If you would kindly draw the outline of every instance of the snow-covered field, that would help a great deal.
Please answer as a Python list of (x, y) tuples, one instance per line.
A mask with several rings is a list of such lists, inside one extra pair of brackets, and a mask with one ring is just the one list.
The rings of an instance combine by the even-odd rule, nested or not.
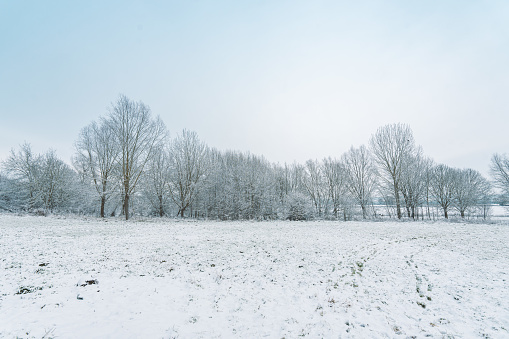
[(329, 338), (432, 337), (483, 337), (498, 338), (509, 337), (509, 224), (482, 224), (402, 222), (204, 222), (157, 220), (123, 222), (50, 217), (0, 215), (0, 337), (23, 337), (94, 338), (98, 337), (139, 338), (212, 338), (217, 337), (268, 338), (323, 337)]

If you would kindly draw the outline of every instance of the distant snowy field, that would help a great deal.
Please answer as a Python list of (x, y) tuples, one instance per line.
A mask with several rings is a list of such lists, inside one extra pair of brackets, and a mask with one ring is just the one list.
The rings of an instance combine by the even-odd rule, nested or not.
[(123, 222), (118, 220), (108, 220), (0, 215), (0, 337), (119, 338), (215, 338), (224, 337), (255, 338), (293, 338), (301, 336), (334, 338), (427, 337), (509, 337), (509, 223), (481, 224), (409, 222), (207, 222), (156, 220)]

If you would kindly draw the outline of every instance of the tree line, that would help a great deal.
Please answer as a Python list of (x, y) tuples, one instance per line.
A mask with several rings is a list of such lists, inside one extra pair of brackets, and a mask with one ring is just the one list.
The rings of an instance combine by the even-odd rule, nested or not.
[(162, 119), (153, 116), (148, 106), (121, 95), (105, 115), (82, 129), (75, 143), (75, 154), (72, 159), (72, 167), (58, 158), (53, 150), (40, 154), (33, 154), (30, 144), (23, 144), (2, 162), (0, 178), (0, 210), (33, 212), (42, 214), (61, 212), (95, 215), (102, 217), (122, 215), (127, 220), (133, 215), (172, 216), (228, 220), (253, 219), (259, 220), (284, 219), (298, 220), (319, 219), (389, 218), (430, 219), (439, 217), (448, 218), (452, 212), (463, 218), (470, 216), (487, 218), (494, 195), (493, 187), (498, 187), (502, 193), (509, 196), (509, 158), (504, 155), (494, 154), (491, 161), (491, 182), (474, 169), (459, 169), (436, 163), (424, 154), (421, 147), (416, 145), (410, 126), (402, 124), (393, 124), (380, 127), (371, 137), (367, 146), (352, 147), (340, 157), (281, 165), (268, 162), (264, 157), (235, 151), (221, 151), (209, 147), (193, 132), (185, 130), (171, 139)]

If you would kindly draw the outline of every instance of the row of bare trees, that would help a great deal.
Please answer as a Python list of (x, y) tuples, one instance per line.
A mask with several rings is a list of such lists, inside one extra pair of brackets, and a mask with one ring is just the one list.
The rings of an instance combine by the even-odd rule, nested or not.
[[(166, 216), (195, 217), (226, 220), (235, 219), (289, 219), (330, 218), (348, 220), (356, 217), (377, 218), (381, 215), (398, 218), (432, 218), (438, 208), (446, 219), (453, 210), (461, 217), (475, 214), (487, 218), (493, 192), (491, 183), (478, 172), (471, 169), (457, 169), (435, 163), (416, 145), (410, 127), (403, 124), (381, 126), (370, 138), (368, 146), (352, 147), (337, 159), (309, 160), (304, 164), (272, 164), (262, 157), (234, 151), (223, 152), (209, 148), (198, 138), (197, 134), (186, 130), (171, 139), (160, 117), (153, 117), (148, 106), (121, 95), (111, 106), (107, 115), (83, 128), (75, 144), (76, 153), (72, 160), (74, 170), (57, 158), (53, 150), (43, 155), (33, 155), (29, 144), (22, 145), (18, 152), (12, 151), (10, 157), (2, 163), (3, 173), (0, 177), (0, 208), (11, 210), (21, 209), (26, 210), (66, 211), (97, 214), (103, 217), (110, 215), (124, 215), (127, 220), (132, 214)], [(503, 155), (493, 155), (491, 170), (496, 187), (509, 195), (509, 160)]]
[(84, 180), (87, 180), (93, 184), (100, 200), (100, 216), (105, 217), (105, 204), (112, 195), (120, 190), (122, 210), (126, 218), (129, 219), (130, 198), (136, 191), (144, 173), (147, 164), (153, 157), (154, 153), (164, 141), (167, 134), (165, 124), (158, 118), (152, 118), (150, 108), (142, 102), (134, 102), (122, 94), (111, 108), (109, 114), (98, 123), (94, 122), (83, 129), (76, 143), (77, 154), (73, 160), (73, 164)]
[(490, 182), (477, 171), (470, 169), (455, 169), (442, 164), (435, 164), (431, 159), (424, 156), (421, 148), (416, 146), (411, 130), (408, 125), (394, 124), (379, 128), (370, 140), (370, 144), (374, 160), (377, 165), (379, 176), (379, 192), (381, 196), (390, 201), (394, 201), (397, 218), (402, 219), (402, 205), (405, 209), (409, 218), (417, 218), (420, 210), (423, 217), (425, 213), (431, 218), (430, 205), (438, 205), (442, 209), (444, 218), (448, 218), (450, 209), (454, 208), (463, 219), (467, 212), (480, 209), (482, 216), (486, 219), (493, 191)]
[(101, 119), (99, 123), (94, 122), (83, 129), (76, 143), (77, 154), (73, 160), (74, 166), (84, 179), (92, 183), (100, 201), (100, 216), (104, 218), (106, 202), (114, 195), (120, 196), (122, 212), (127, 220), (130, 214), (131, 198), (141, 191), (152, 208), (161, 216), (165, 215), (165, 210), (170, 200), (178, 207), (178, 215), (183, 217), (185, 212), (195, 197), (198, 183), (204, 173), (205, 145), (198, 140), (196, 133), (185, 131), (169, 143), (167, 128), (159, 117), (153, 118), (148, 106), (140, 102), (135, 102), (121, 95), (110, 110), (109, 115)]

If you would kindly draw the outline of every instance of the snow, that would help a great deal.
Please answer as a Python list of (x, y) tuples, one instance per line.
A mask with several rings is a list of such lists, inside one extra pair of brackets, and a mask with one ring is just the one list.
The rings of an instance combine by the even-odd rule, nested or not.
[(244, 337), (292, 338), (300, 336), (336, 338), (425, 337), (509, 337), (509, 224), (477, 224), (434, 222), (229, 222), (179, 221), (160, 219), (124, 222), (117, 220), (0, 215), (0, 337), (42, 337), (195, 338)]

